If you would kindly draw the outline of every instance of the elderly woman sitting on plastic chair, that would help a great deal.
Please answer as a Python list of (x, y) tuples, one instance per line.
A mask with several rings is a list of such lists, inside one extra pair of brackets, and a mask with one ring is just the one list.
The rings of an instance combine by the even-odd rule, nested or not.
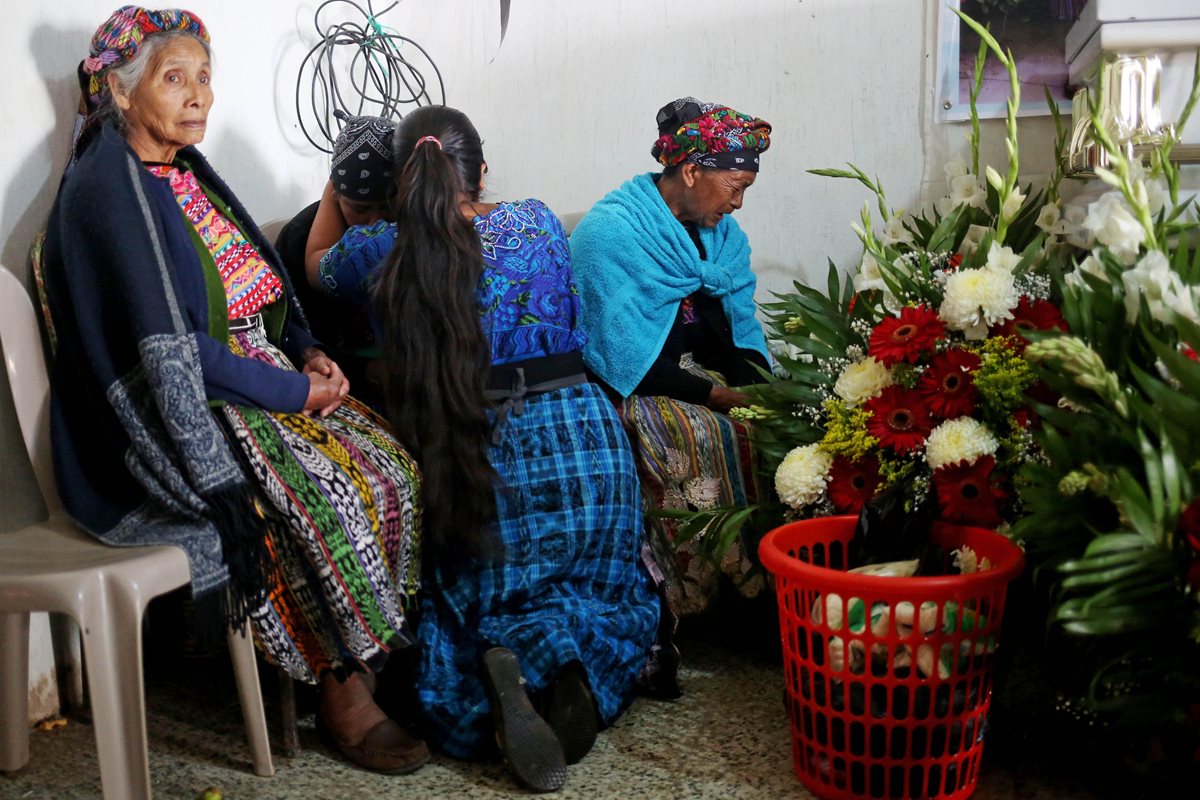
[(428, 749), (376, 706), (364, 674), (379, 670), (389, 652), (412, 641), (405, 614), (418, 583), (417, 469), (380, 418), (348, 395), (348, 381), (309, 333), (278, 258), (241, 204), (195, 147), (204, 137), (213, 94), (209, 38), (203, 23), (190, 12), (125, 6), (100, 27), (79, 70), (88, 112), (69, 171), (51, 215), (44, 252), (48, 300), (59, 340), (52, 372), (52, 435), (57, 477), (68, 513), (81, 525), (109, 544), (173, 544), (188, 552), (195, 596), (217, 600), (233, 622), (249, 618), (262, 650), (295, 678), (320, 684), (319, 727), (328, 743), (359, 766), (386, 772), (408, 772), (429, 760)]

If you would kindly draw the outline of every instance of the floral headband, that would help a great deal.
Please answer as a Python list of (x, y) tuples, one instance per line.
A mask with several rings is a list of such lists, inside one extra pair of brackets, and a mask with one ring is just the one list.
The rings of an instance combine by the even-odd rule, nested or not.
[(765, 121), (717, 104), (702, 103), (692, 98), (683, 98), (665, 106), (658, 114), (659, 136), (650, 153), (664, 166), (673, 166), (687, 162), (695, 163), (708, 167), (745, 170), (757, 172), (759, 167), (759, 154), (769, 148), (772, 126)]

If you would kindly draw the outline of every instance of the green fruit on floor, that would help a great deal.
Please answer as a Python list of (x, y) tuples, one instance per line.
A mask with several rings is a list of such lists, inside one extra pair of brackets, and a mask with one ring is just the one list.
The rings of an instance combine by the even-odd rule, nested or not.
[(204, 790), (204, 792), (200, 800), (223, 800), (223, 792), (219, 789), (210, 787)]

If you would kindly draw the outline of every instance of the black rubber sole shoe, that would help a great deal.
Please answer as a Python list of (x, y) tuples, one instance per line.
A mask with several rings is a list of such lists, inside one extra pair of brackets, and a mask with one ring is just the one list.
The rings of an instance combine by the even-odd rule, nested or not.
[(555, 681), (547, 690), (544, 716), (560, 743), (567, 764), (575, 764), (589, 753), (597, 739), (598, 723), (595, 702), (584, 670), (576, 661), (565, 667)]
[(488, 695), (497, 741), (508, 769), (520, 784), (536, 792), (552, 792), (561, 789), (566, 780), (566, 764), (562, 748), (555, 733), (543, 718), (536, 713), (525, 691), (517, 657), (510, 649), (497, 647), (489, 650), (483, 656), (483, 682)]

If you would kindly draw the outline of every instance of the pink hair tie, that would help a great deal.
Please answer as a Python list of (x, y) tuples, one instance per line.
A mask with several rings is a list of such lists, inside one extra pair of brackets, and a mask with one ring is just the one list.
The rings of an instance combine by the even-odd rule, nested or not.
[(441, 142), (437, 137), (430, 135), (421, 138), (415, 143), (414, 149), (427, 142), (431, 142), (437, 145), (438, 149), (443, 149), (443, 146)]

